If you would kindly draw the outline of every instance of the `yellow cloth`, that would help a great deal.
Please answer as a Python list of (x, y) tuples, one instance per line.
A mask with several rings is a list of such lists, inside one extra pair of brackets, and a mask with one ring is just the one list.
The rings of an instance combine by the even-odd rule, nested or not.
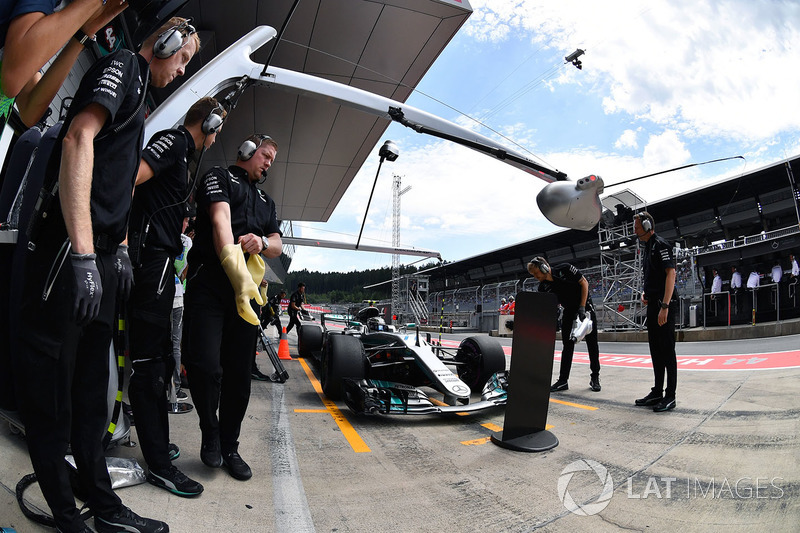
[(247, 267), (252, 277), (253, 282), (258, 286), (258, 295), (256, 298), (256, 303), (260, 306), (266, 305), (266, 297), (267, 287), (263, 287), (260, 285), (265, 273), (265, 263), (259, 254), (252, 254), (247, 261)]
[(260, 323), (249, 301), (254, 298), (258, 301), (260, 297), (258, 284), (253, 281), (253, 277), (245, 261), (242, 249), (239, 244), (229, 244), (224, 246), (220, 254), (221, 264), (233, 287), (235, 296), (238, 313), (247, 322), (256, 326)]

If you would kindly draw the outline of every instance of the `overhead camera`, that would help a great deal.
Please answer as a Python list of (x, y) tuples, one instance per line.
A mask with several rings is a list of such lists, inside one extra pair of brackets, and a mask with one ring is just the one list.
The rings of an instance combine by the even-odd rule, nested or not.
[(586, 52), (581, 49), (576, 49), (576, 51), (565, 57), (565, 62), (571, 62), (578, 70), (582, 69), (582, 62), (578, 58)]
[(163, 25), (167, 21), (176, 14), (178, 10), (186, 4), (189, 0), (128, 0), (130, 5), (130, 9), (126, 10), (126, 19), (128, 26), (132, 31), (132, 49), (139, 50), (146, 39)]
[(397, 146), (391, 141), (387, 140), (381, 148), (380, 147), (379, 156), (383, 159), (385, 159), (391, 162), (395, 161), (399, 155), (399, 150)]

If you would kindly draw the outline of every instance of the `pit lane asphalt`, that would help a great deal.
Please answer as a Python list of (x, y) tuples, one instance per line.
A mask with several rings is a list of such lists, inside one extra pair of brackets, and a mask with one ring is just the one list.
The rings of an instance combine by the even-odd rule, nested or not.
[[(168, 521), (172, 532), (417, 531), (720, 531), (800, 531), (800, 369), (714, 371), (679, 370), (677, 409), (663, 414), (633, 405), (633, 400), (646, 394), (653, 382), (651, 369), (604, 366), (601, 372), (602, 391), (596, 394), (588, 389), (588, 366), (579, 361), (573, 366), (569, 390), (551, 395), (548, 422), (561, 443), (543, 454), (515, 452), (495, 446), (487, 438), (504, 426), (503, 408), (465, 416), (433, 417), (373, 417), (353, 415), (343, 404), (324, 403), (299, 360), (284, 361), (291, 378), (283, 385), (253, 381), (251, 401), (242, 430), (240, 452), (253, 468), (254, 478), (245, 482), (236, 481), (223, 471), (206, 468), (199, 460), (199, 431), (195, 413), (170, 416), (172, 439), (183, 451), (175, 464), (206, 487), (200, 498), (183, 499), (147, 484), (118, 490), (123, 502), (138, 513)], [(23, 440), (2, 423), (0, 435), (0, 526), (13, 526), (20, 532), (48, 531), (23, 517), (12, 494), (18, 480), (32, 471)], [(800, 340), (796, 335), (777, 338), (677, 344), (678, 354), (716, 356), (797, 350)], [(601, 353), (648, 355), (646, 343), (600, 343)], [(144, 465), (139, 447), (118, 446), (108, 455), (132, 457)], [(344, 423), (350, 426), (369, 451), (354, 449)], [(25, 494), (32, 505), (47, 509), (35, 486)], [(570, 500), (583, 507), (584, 516), (566, 510)], [(272, 370), (266, 357), (259, 353), (258, 362), (262, 371)], [(290, 352), (296, 358), (296, 335), (289, 333)], [(457, 342), (466, 335), (442, 335)], [(512, 339), (498, 339), (509, 347)]]

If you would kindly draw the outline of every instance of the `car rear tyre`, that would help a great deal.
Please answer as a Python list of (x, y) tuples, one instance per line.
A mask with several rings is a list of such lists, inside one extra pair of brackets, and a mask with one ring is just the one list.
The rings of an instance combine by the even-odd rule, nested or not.
[(494, 339), (482, 336), (474, 336), (463, 339), (455, 356), (456, 361), (463, 363), (457, 367), (459, 378), (471, 388), (473, 392), (479, 392), (492, 375), (505, 370), (506, 366), (506, 359), (502, 346)]
[(305, 324), (298, 330), (298, 352), (300, 357), (307, 358), (311, 356), (314, 352), (321, 351), (323, 339), (323, 332), (321, 328), (315, 324)]
[(344, 394), (343, 378), (348, 378), (359, 380), (365, 378), (365, 354), (363, 345), (359, 339), (348, 335), (329, 335), (328, 344), (323, 355), (322, 366), (322, 388), (325, 395), (329, 398), (335, 400), (341, 399)]

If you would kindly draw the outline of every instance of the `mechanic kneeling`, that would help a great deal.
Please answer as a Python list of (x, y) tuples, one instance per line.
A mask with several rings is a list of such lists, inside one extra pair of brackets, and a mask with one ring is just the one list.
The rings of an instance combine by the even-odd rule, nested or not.
[(185, 299), (184, 361), (202, 433), (201, 460), (209, 467), (216, 468), (224, 465), (235, 479), (246, 480), (252, 476), (251, 469), (238, 453), (238, 438), (250, 397), (252, 356), (256, 348), (258, 318), (251, 299), (255, 298), (259, 305), (266, 303), (265, 295), (258, 290), (264, 274), (263, 256), (271, 258), (280, 256), (282, 244), (274, 201), (256, 185), (263, 180), (277, 153), (277, 144), (267, 135), (250, 136), (240, 147), (236, 163), (228, 168), (214, 167), (201, 179), (197, 194), (197, 226), (195, 240), (188, 259), (189, 269)]

